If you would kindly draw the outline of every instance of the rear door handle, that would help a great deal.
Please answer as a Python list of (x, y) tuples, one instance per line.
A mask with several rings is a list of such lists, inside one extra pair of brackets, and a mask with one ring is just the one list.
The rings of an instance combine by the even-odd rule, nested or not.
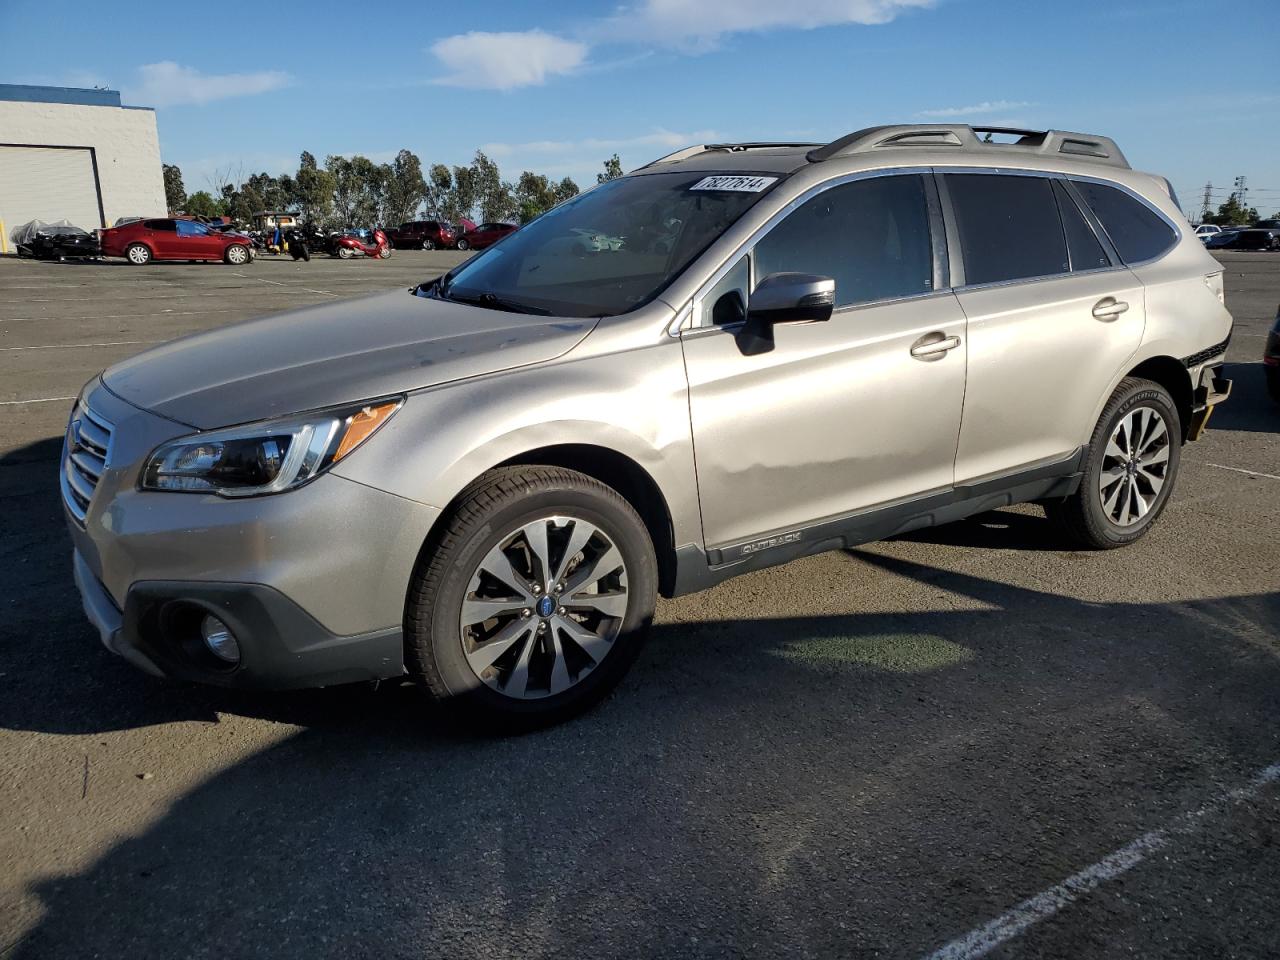
[(1128, 310), (1129, 306), (1127, 302), (1120, 301), (1113, 297), (1105, 297), (1092, 308), (1092, 314), (1094, 318), (1104, 322), (1110, 322), (1115, 320), (1122, 314)]
[(922, 361), (932, 361), (942, 359), (946, 353), (960, 345), (960, 338), (956, 336), (946, 336), (940, 332), (933, 332), (925, 335), (915, 342), (910, 349), (911, 356)]

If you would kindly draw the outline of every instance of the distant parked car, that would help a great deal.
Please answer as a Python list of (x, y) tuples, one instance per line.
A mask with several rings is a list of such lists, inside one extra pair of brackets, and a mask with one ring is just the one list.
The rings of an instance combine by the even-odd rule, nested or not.
[(221, 261), (234, 265), (245, 265), (252, 260), (251, 240), (243, 234), (219, 232), (193, 221), (164, 218), (142, 220), (100, 231), (102, 253), (107, 256), (125, 257), (134, 265), (144, 265), (155, 260), (186, 260)]
[(1278, 307), (1276, 318), (1265, 342), (1263, 357), (1264, 369), (1268, 388), (1271, 398), (1280, 404), (1280, 307)]
[(395, 249), (450, 249), (456, 244), (458, 235), (451, 224), (434, 220), (404, 222), (398, 227), (389, 228), (385, 232)]
[(1195, 236), (1203, 242), (1206, 241), (1213, 236), (1222, 232), (1222, 227), (1212, 224), (1202, 224), (1195, 227)]
[(496, 222), (481, 223), (474, 229), (463, 234), (457, 241), (457, 249), (462, 250), (474, 249), (478, 250), (492, 245), (518, 229), (515, 224)]
[(1208, 249), (1227, 249), (1265, 251), (1272, 250), (1280, 250), (1280, 230), (1271, 230), (1263, 228), (1250, 227), (1225, 230), (1211, 237), (1206, 243)]
[(53, 224), (35, 220), (14, 229), (11, 234), (18, 256), (50, 260), (62, 260), (68, 258), (99, 257), (102, 251), (95, 236), (65, 220)]

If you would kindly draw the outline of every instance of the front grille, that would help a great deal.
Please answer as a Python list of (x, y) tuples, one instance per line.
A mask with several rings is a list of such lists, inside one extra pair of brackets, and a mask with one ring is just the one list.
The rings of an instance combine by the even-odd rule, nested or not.
[(81, 402), (74, 409), (66, 437), (61, 474), (61, 487), (64, 503), (74, 518), (83, 526), (94, 493), (108, 462), (113, 426)]

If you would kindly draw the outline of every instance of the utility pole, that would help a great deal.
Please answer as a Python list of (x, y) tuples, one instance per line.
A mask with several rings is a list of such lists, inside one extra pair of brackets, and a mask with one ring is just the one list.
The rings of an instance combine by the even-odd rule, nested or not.
[(1201, 212), (1201, 222), (1205, 222), (1210, 214), (1212, 187), (1211, 181), (1205, 184)]

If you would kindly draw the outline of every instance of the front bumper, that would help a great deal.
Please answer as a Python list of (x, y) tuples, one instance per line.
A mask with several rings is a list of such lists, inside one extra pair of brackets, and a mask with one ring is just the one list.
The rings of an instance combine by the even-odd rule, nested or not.
[[(75, 579), (86, 614), (106, 648), (148, 674), (238, 688), (281, 689), (324, 686), (397, 677), (404, 673), (402, 634), (399, 626), (355, 636), (337, 636), (326, 630), (294, 602), (275, 589), (261, 584), (175, 581), (143, 581), (130, 587), (122, 613), (77, 550), (73, 555)], [(215, 615), (229, 627), (239, 642), (242, 660), (232, 667), (205, 650), (199, 635), (199, 623), (206, 614)]]
[[(315, 686), (397, 676), (403, 672), (402, 623), (405, 597), (416, 558), (439, 510), (329, 473), (296, 490), (275, 496), (229, 500), (210, 495), (141, 491), (136, 485), (144, 459), (159, 443), (192, 430), (131, 406), (97, 384), (88, 390), (84, 403), (112, 428), (107, 462), (81, 520), (68, 509), (76, 578), (86, 612), (108, 648), (148, 672), (221, 685), (272, 688)], [(231, 627), (241, 647), (241, 663), (232, 670), (208, 653), (199, 637), (199, 620), (212, 612)]]

